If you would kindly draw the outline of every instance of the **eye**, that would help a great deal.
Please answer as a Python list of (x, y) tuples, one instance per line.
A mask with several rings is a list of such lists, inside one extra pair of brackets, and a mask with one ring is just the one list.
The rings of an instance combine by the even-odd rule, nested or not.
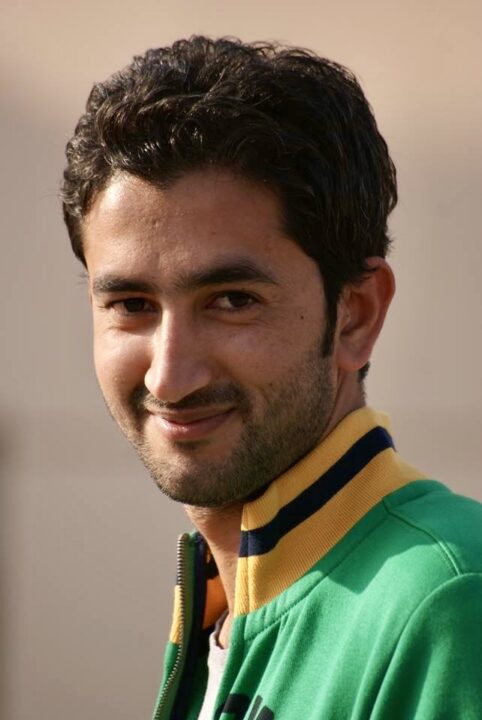
[(109, 308), (113, 309), (117, 312), (123, 315), (133, 315), (153, 311), (153, 306), (151, 302), (141, 297), (133, 297), (115, 301), (109, 304)]
[(209, 307), (222, 310), (233, 311), (242, 310), (250, 307), (256, 303), (255, 298), (250, 294), (240, 291), (231, 291), (220, 294), (210, 303)]

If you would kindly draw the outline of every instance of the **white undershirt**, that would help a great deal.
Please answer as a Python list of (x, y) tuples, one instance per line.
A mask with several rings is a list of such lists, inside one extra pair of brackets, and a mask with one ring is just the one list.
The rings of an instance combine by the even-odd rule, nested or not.
[(207, 661), (208, 667), (208, 678), (207, 685), (202, 707), (197, 720), (212, 720), (215, 709), (215, 703), (226, 663), (228, 650), (220, 647), (218, 643), (218, 638), (221, 627), (227, 613), (225, 613), (219, 619), (216, 624), (214, 630), (209, 637), (209, 652)]

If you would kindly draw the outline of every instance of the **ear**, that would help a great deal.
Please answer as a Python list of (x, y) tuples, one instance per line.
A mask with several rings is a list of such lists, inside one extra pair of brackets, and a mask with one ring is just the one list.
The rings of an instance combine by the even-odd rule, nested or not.
[(362, 368), (369, 360), (374, 345), (382, 328), (387, 311), (395, 291), (395, 279), (391, 268), (383, 258), (376, 257), (366, 259), (366, 264), (370, 269), (361, 280), (345, 286), (338, 304), (338, 314), (335, 351), (338, 368), (347, 372), (355, 372)]

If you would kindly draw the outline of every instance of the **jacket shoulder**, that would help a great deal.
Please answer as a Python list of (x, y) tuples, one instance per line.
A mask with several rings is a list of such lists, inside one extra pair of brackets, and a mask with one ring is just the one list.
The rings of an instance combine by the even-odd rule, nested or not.
[(392, 518), (403, 524), (413, 533), (424, 539), (447, 558), (447, 562), (452, 563), (455, 575), (482, 571), (482, 504), (472, 499), (454, 493), (443, 484), (433, 481), (414, 482), (399, 491), (387, 496), (384, 500), (385, 509)]

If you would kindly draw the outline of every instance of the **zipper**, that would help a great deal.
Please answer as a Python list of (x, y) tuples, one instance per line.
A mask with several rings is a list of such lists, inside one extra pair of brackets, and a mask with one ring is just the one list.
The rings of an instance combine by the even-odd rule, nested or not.
[(190, 536), (186, 532), (178, 538), (177, 549), (177, 566), (176, 571), (178, 579), (179, 591), (180, 638), (179, 648), (172, 668), (161, 692), (157, 704), (152, 720), (162, 720), (162, 714), (167, 698), (173, 687), (179, 673), (184, 663), (187, 649), (186, 626), (186, 551)]

